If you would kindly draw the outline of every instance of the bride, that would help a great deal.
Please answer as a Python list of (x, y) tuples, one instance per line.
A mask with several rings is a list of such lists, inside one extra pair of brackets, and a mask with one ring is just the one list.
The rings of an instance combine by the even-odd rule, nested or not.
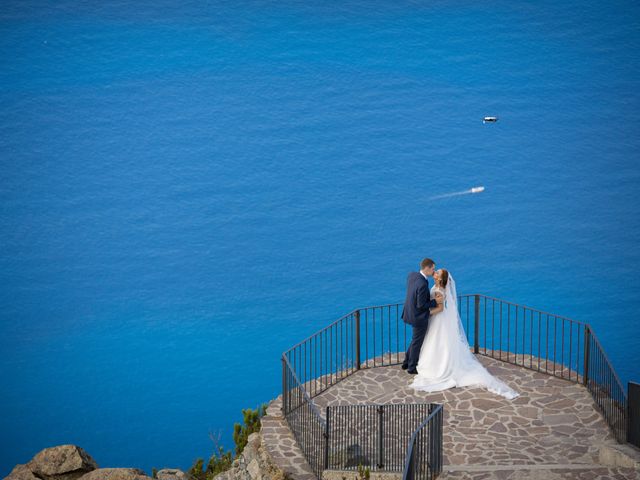
[(456, 287), (452, 276), (444, 268), (434, 273), (435, 284), (431, 291), (431, 299), (437, 290), (445, 297), (441, 306), (432, 309), (427, 333), (421, 348), (417, 369), (418, 374), (411, 385), (414, 389), (427, 392), (432, 392), (444, 390), (455, 387), (474, 386), (482, 386), (491, 392), (512, 399), (520, 395), (488, 372), (471, 352), (462, 325), (458, 311)]

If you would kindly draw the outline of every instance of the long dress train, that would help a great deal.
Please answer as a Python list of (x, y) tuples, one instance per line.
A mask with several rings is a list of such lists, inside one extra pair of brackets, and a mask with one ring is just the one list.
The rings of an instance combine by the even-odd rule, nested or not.
[(470, 350), (458, 311), (455, 283), (450, 274), (445, 293), (435, 285), (431, 291), (432, 297), (437, 289), (444, 294), (445, 307), (443, 311), (430, 318), (428, 330), (421, 349), (417, 369), (418, 373), (411, 385), (414, 389), (427, 392), (441, 391), (455, 387), (476, 386), (484, 387), (488, 390), (509, 399), (516, 398), (519, 394), (500, 380), (489, 373)]

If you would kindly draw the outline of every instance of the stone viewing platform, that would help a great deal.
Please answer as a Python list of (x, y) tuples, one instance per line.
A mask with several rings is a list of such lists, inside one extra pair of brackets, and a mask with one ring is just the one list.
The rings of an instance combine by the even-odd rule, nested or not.
[[(345, 405), (384, 404), (440, 403), (444, 405), (443, 446), (443, 472), (439, 479), (606, 479), (610, 478), (640, 479), (640, 451), (629, 445), (618, 444), (597, 408), (589, 391), (581, 384), (479, 355), (478, 360), (491, 372), (521, 394), (511, 401), (480, 388), (458, 388), (436, 393), (417, 392), (408, 386), (413, 378), (397, 365), (358, 370), (313, 398), (322, 416), (326, 406)], [(296, 480), (311, 480), (315, 478), (281, 412), (281, 397), (269, 405), (267, 416), (263, 420), (262, 434), (266, 449), (276, 464)], [(325, 471), (324, 476), (337, 479), (353, 478), (355, 472), (331, 472), (338, 475), (331, 476)], [(399, 479), (402, 475), (385, 472), (385, 478), (395, 477)]]
[(461, 327), (472, 352), (487, 369), (521, 395), (511, 401), (480, 388), (458, 388), (430, 394), (410, 389), (413, 377), (400, 368), (413, 332), (401, 319), (402, 303), (357, 308), (282, 353), (282, 388), (281, 407), (274, 401), (264, 424), (266, 448), (281, 468), (299, 479), (362, 480), (369, 469), (372, 480), (484, 479), (640, 478), (640, 384), (633, 382), (623, 385), (590, 324), (482, 294), (458, 295), (456, 305)]

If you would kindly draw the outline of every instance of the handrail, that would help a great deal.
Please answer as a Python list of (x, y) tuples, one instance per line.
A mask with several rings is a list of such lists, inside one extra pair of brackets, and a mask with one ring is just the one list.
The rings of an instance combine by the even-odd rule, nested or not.
[(613, 374), (616, 381), (618, 385), (622, 392), (626, 391), (625, 390), (621, 381), (618, 375), (613, 366), (600, 342), (589, 326), (590, 335), (599, 348), (604, 359), (607, 363), (607, 365)]
[[(414, 431), (410, 439), (410, 443), (409, 448), (407, 454), (407, 458), (412, 452), (413, 446), (413, 442), (419, 431), (435, 416), (438, 411), (442, 410), (443, 405), (439, 404), (429, 415)], [(407, 463), (405, 463), (405, 470), (406, 472)]]
[(322, 425), (326, 428), (326, 422), (321, 416), (314, 403), (306, 390), (303, 385), (298, 378), (295, 372), (292, 368), (288, 360), (283, 353), (283, 359), (293, 377), (300, 387), (302, 391), (305, 398), (309, 404), (311, 409), (316, 416)]
[[(342, 316), (330, 324), (310, 335), (287, 350), (282, 354), (286, 354), (325, 331), (336, 325), (341, 321), (361, 310), (404, 305), (401, 302), (378, 305), (370, 305), (357, 308)], [(584, 326), (588, 326), (587, 323), (564, 316), (529, 307), (523, 304), (519, 304), (483, 294), (465, 294), (458, 296), (461, 298), (468, 298), (476, 296), (510, 305), (516, 307), (520, 307), (530, 311), (545, 315), (549, 315), (559, 319), (567, 320)]]
[(613, 374), (615, 379), (623, 391), (622, 383), (617, 373), (614, 369), (612, 363), (606, 353), (602, 345), (595, 334), (590, 324), (582, 321), (576, 320), (572, 318), (551, 313), (521, 304), (517, 304), (512, 302), (489, 296), (482, 294), (463, 294), (458, 297), (462, 298), (481, 297), (490, 300), (516, 307), (520, 307), (529, 311), (545, 315), (551, 316), (558, 319), (570, 321), (571, 322), (582, 326), (589, 329), (589, 334), (599, 348), (602, 354)]
[(587, 323), (564, 316), (555, 314), (541, 310), (533, 308), (523, 304), (519, 304), (508, 301), (494, 297), (489, 296), (482, 294), (464, 294), (459, 296), (460, 298), (475, 297), (480, 297), (510, 305), (516, 307), (520, 307), (540, 314), (552, 316), (556, 318), (570, 321), (585, 326), (590, 326)]
[(296, 348), (304, 344), (310, 340), (317, 336), (323, 332), (333, 327), (350, 316), (355, 314), (359, 309), (355, 309), (339, 318), (330, 324), (318, 331), (307, 337), (303, 340), (291, 347), (282, 354), (285, 355), (289, 353)]
[(443, 410), (443, 405), (439, 404), (429, 415), (414, 431), (409, 441), (407, 452), (405, 459), (405, 463), (402, 476), (403, 480), (407, 479), (409, 474), (409, 470), (411, 466), (411, 462), (416, 438), (419, 433), (439, 412)]

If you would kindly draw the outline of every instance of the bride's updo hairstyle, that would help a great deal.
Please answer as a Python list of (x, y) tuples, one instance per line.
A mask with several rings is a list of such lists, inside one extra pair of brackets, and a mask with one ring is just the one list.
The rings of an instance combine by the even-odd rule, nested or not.
[(442, 287), (442, 288), (446, 288), (447, 284), (448, 284), (449, 274), (447, 270), (445, 269), (441, 269), (440, 280)]

